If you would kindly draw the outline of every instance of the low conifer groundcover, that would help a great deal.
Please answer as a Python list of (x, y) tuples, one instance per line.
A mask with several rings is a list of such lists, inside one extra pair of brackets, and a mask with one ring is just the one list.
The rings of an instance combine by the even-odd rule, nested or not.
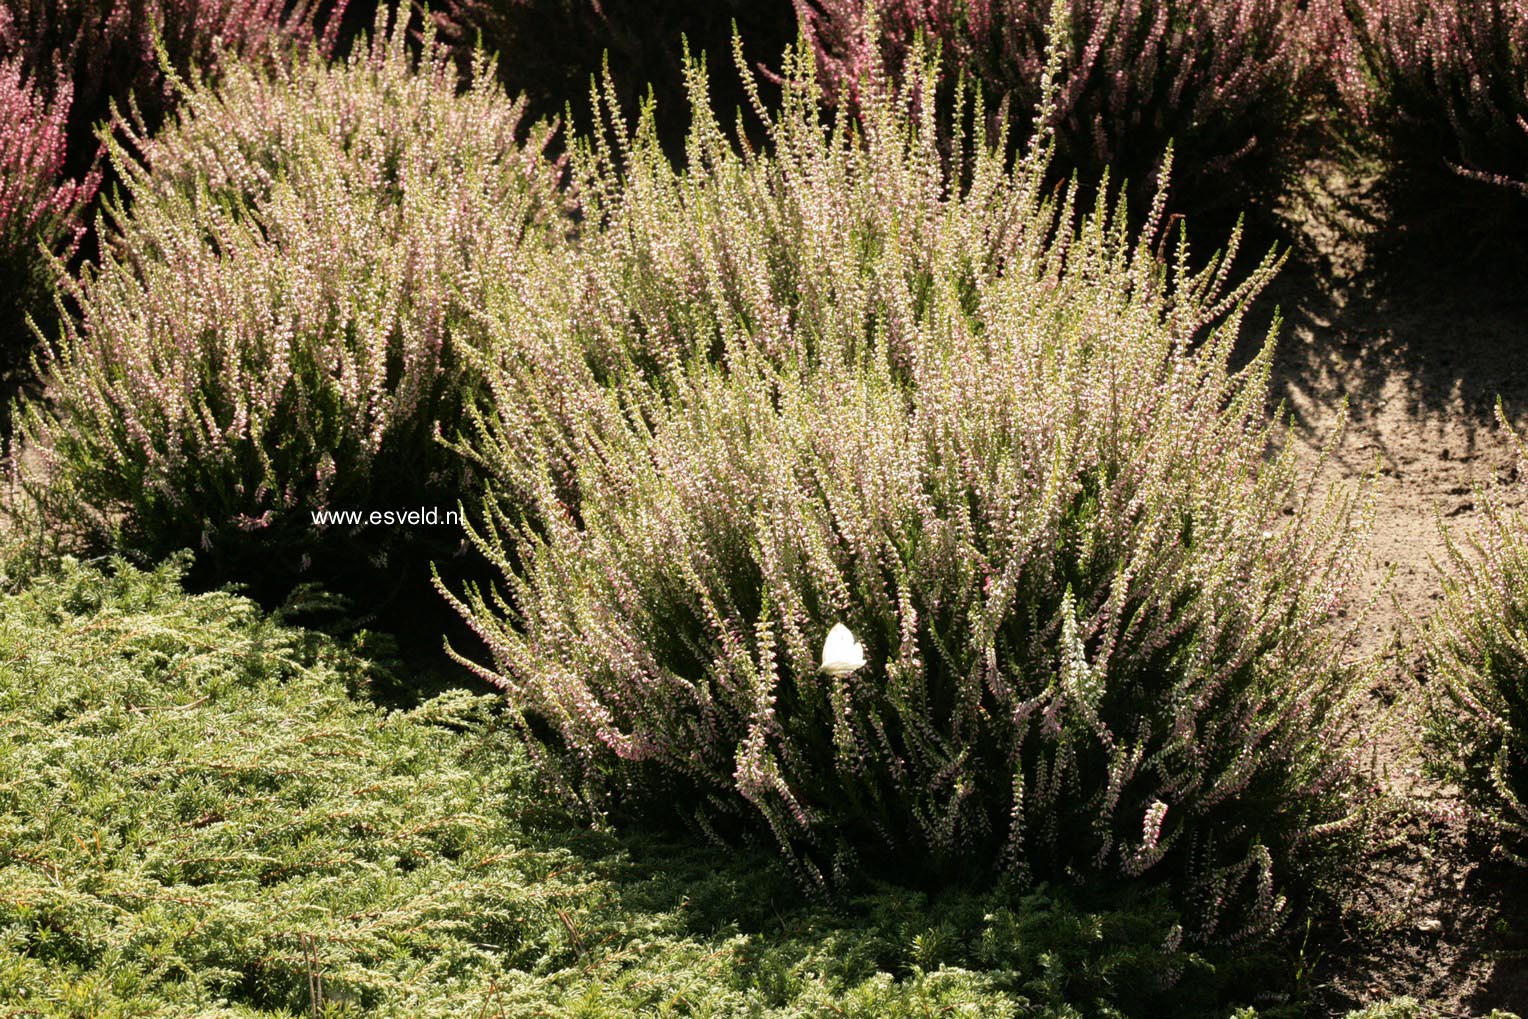
[[(542, 805), (523, 758), (496, 722), (495, 700), (454, 691), (407, 710), (380, 710), (364, 696), (372, 666), (329, 639), (280, 625), (240, 596), (182, 593), (180, 560), (144, 572), (120, 562), (102, 567), (70, 561), (0, 602), (0, 999), (7, 1015), (62, 1017), (253, 1016), (1062, 1016), (1206, 1014), (1236, 970), (1163, 943), (1175, 919), (1159, 898), (1083, 904), (1054, 889), (922, 892), (882, 885), (831, 903), (803, 902), (794, 882), (764, 856), (688, 848), (647, 836), (616, 837), (579, 828)], [(1192, 975), (1170, 994), (1159, 990), (1165, 972)], [(1380, 1015), (1418, 1015), (1404, 1002)]]
[(125, 1017), (212, 1015), (574, 1016), (1045, 1015), (1107, 1014), (1163, 967), (1206, 969), (1208, 963), (1161, 947), (1172, 918), (1159, 902), (1143, 900), (1086, 911), (1040, 889), (1024, 895), (947, 893), (935, 901), (895, 888), (834, 904), (804, 904), (789, 877), (754, 858), (594, 834), (540, 808), (522, 759), (495, 723), (494, 699), (451, 692), (410, 710), (381, 711), (363, 696), (370, 666), (328, 639), (281, 626), (235, 595), (181, 593), (179, 560), (144, 573), (122, 563), (103, 568), (71, 562), (0, 603), (0, 996), (7, 1015)]

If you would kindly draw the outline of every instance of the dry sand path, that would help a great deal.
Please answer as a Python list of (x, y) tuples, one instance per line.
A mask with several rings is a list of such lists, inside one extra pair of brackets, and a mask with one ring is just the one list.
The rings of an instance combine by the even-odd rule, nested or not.
[(1284, 402), (1294, 421), (1294, 440), (1312, 463), (1336, 426), (1345, 399), (1350, 417), (1341, 444), (1324, 469), (1325, 479), (1374, 485), (1373, 561), (1362, 580), (1364, 589), (1381, 593), (1358, 636), (1357, 653), (1376, 656), (1379, 681), (1371, 707), (1382, 723), (1372, 759), (1377, 775), (1406, 806), (1396, 847), (1377, 860), (1365, 918), (1356, 914), (1341, 935), (1346, 944), (1326, 946), (1345, 960), (1322, 972), (1332, 1008), (1352, 1007), (1406, 994), (1446, 1007), (1446, 1015), (1487, 1015), (1494, 1007), (1528, 1015), (1528, 874), (1493, 861), (1465, 823), (1456, 798), (1424, 776), (1410, 706), (1423, 675), (1415, 648), (1416, 626), (1434, 611), (1442, 594), (1438, 569), (1447, 558), (1439, 520), (1462, 536), (1480, 522), (1479, 489), (1484, 486), (1508, 506), (1528, 503), (1514, 444), (1495, 419), (1497, 398), (1521, 433), (1528, 424), (1528, 260), (1514, 264), (1485, 257), (1451, 264), (1419, 244), (1373, 234), (1368, 244), (1351, 239), (1364, 228), (1332, 203), (1300, 218), (1296, 256), (1261, 302), (1266, 316), (1276, 303), (1284, 317), (1274, 371), (1274, 400)]

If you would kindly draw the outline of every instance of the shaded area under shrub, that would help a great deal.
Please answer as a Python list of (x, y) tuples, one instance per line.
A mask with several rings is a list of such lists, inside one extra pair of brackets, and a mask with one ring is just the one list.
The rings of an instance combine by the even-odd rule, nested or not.
[[(468, 49), (477, 41), (499, 57), (498, 68), (509, 89), (528, 95), (532, 116), (560, 115), (571, 105), (574, 128), (583, 134), (593, 127), (590, 85), (601, 77), (606, 59), (621, 110), (632, 118), (650, 88), (656, 101), (659, 134), (671, 155), (679, 156), (688, 124), (683, 55), (686, 41), (692, 56), (706, 55), (712, 67), (729, 67), (734, 29), (741, 35), (749, 63), (773, 67), (797, 35), (796, 13), (790, 0), (451, 0), (434, 5), (447, 35)], [(732, 76), (720, 75), (712, 106), (723, 121), (730, 124), (738, 110), (746, 108), (746, 97)]]

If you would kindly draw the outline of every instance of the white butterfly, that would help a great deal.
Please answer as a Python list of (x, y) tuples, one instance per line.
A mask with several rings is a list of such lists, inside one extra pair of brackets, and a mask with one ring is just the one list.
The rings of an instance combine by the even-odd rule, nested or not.
[(821, 670), (836, 678), (848, 675), (866, 664), (863, 647), (849, 629), (841, 623), (833, 625), (827, 636), (823, 648)]

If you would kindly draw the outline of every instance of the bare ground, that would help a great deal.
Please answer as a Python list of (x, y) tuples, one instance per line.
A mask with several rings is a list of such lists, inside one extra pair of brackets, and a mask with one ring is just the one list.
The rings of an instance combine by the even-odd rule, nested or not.
[(1424, 667), (1416, 648), (1416, 633), (1441, 600), (1440, 566), (1447, 560), (1441, 526), (1463, 536), (1481, 521), (1480, 490), (1511, 506), (1526, 502), (1514, 442), (1496, 420), (1497, 399), (1520, 432), (1528, 421), (1528, 259), (1501, 257), (1471, 243), (1434, 244), (1439, 234), (1395, 223), (1371, 189), (1334, 171), (1288, 215), (1295, 257), (1265, 299), (1283, 314), (1273, 392), (1294, 419), (1294, 439), (1313, 463), (1336, 427), (1345, 401), (1349, 419), (1340, 445), (1324, 470), (1328, 479), (1373, 484), (1375, 507), (1371, 562), (1361, 587), (1380, 596), (1359, 627), (1357, 652), (1376, 658), (1378, 680), (1369, 705), (1377, 728), (1371, 766), (1398, 806), (1389, 828), (1394, 843), (1372, 863), (1360, 901), (1322, 946), (1326, 958), (1315, 958), (1319, 1001), (1335, 1014), (1404, 994), (1429, 1002), (1444, 1016), (1485, 1016), (1496, 1008), (1528, 1016), (1528, 874), (1492, 857), (1490, 834), (1472, 829), (1456, 796), (1427, 777), (1415, 732)]

